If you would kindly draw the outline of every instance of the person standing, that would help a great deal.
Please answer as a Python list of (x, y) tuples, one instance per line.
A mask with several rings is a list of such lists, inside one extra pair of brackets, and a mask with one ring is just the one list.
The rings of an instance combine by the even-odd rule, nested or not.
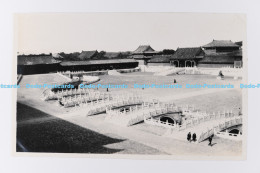
[(209, 144), (207, 145), (212, 146), (212, 142), (213, 136), (212, 134), (208, 139), (209, 140)]
[(187, 135), (187, 139), (190, 143), (191, 141), (191, 133), (190, 131)]
[(195, 143), (197, 139), (196, 138), (196, 133), (193, 133), (192, 138), (192, 139)]
[(209, 144), (207, 145), (211, 146), (212, 144), (211, 145), (212, 140), (211, 136), (207, 139), (209, 140)]

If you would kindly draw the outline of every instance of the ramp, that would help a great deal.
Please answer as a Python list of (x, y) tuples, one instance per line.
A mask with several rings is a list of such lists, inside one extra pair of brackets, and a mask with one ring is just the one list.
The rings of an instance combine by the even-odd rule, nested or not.
[(120, 73), (115, 70), (109, 70), (108, 73), (108, 75), (114, 75), (117, 76), (122, 74)]

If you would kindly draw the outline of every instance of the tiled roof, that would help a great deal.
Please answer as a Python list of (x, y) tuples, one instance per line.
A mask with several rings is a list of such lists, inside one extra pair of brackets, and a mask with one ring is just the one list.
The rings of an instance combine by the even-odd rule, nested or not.
[(236, 42), (234, 43), (240, 46), (243, 46), (243, 41), (238, 41), (240, 42)]
[(205, 56), (204, 58), (199, 61), (199, 63), (206, 63), (204, 64), (208, 63), (206, 64), (211, 63), (218, 63), (216, 64), (220, 63), (218, 64), (225, 63), (234, 63), (235, 59), (235, 57), (233, 56)]
[(80, 60), (85, 60), (93, 58), (97, 53), (97, 51), (95, 50), (93, 51), (82, 51), (79, 56), (78, 56)]
[(137, 63), (137, 61), (133, 59), (110, 59), (108, 60), (97, 60), (81, 61), (66, 61), (65, 63), (65, 61), (60, 64), (63, 66), (68, 66), (83, 65), (91, 65), (106, 64), (111, 64), (126, 63)]
[(63, 60), (65, 58), (58, 53), (53, 53), (52, 55), (54, 59), (59, 60)]
[(213, 40), (213, 41), (201, 47), (203, 47), (203, 48), (218, 47), (240, 47), (240, 46), (234, 43), (230, 40)]
[(237, 50), (230, 52), (218, 52), (210, 50), (204, 50), (206, 56), (242, 56), (242, 50), (240, 49), (238, 50)]
[(16, 64), (21, 65), (30, 65), (47, 64), (51, 64), (60, 63), (61, 61), (56, 60), (51, 56), (53, 55), (41, 55), (43, 56), (35, 55), (36, 56), (32, 55), (20, 55), (16, 58), (18, 58), (18, 63)]
[(204, 54), (202, 49), (199, 47), (194, 47), (192, 48), (178, 48), (174, 54), (170, 59), (188, 59), (201, 58), (197, 56), (200, 56)]
[(131, 57), (134, 59), (149, 59), (153, 56), (151, 56), (137, 55), (132, 55)]
[(152, 49), (150, 45), (140, 45), (136, 50), (131, 53), (135, 54), (148, 52), (150, 53), (155, 51), (154, 50), (153, 47)]
[(106, 52), (104, 56), (105, 57), (110, 59), (111, 58), (117, 58), (120, 54), (120, 52)]
[(153, 63), (170, 63), (170, 58), (174, 55), (155, 55), (149, 60), (148, 61), (148, 62)]

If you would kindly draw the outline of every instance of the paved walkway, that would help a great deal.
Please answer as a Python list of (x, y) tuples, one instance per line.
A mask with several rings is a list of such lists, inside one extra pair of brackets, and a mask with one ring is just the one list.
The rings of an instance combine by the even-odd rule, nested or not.
[(239, 150), (241, 146), (241, 142), (228, 141), (232, 143), (233, 150), (227, 149), (224, 149), (231, 146), (224, 143), (215, 146), (214, 148), (210, 147), (205, 147), (205, 145), (195, 144), (161, 136), (139, 130), (134, 128), (128, 127), (120, 127), (113, 124), (108, 123), (101, 120), (97, 122), (95, 117), (86, 117), (88, 118), (80, 117), (74, 117), (67, 120), (73, 123), (86, 128), (90, 129), (99, 133), (108, 135), (111, 134), (115, 134), (122, 137), (148, 146), (159, 150), (166, 153), (173, 155), (187, 155), (191, 156), (200, 155), (205, 155), (205, 153), (210, 154), (221, 156), (227, 155), (228, 156), (233, 156), (240, 155)]
[[(222, 143), (219, 143), (213, 147), (207, 147), (204, 143), (195, 145), (190, 143), (157, 135), (130, 127), (120, 127), (113, 124), (108, 123), (104, 121), (104, 115), (99, 115), (91, 117), (81, 116), (81, 112), (70, 112), (66, 115), (58, 111), (56, 107), (47, 105), (48, 104), (36, 99), (32, 102), (26, 98), (20, 98), (21, 102), (49, 114), (63, 119), (83, 127), (109, 136), (109, 134), (115, 134), (123, 138), (135, 141), (137, 142), (157, 149), (168, 154), (188, 156), (196, 155), (200, 154), (205, 156), (205, 152), (209, 155), (226, 156), (236, 156), (241, 154), (241, 142), (227, 141), (222, 141)], [(219, 92), (230, 90), (233, 89), (202, 89), (204, 90), (181, 94), (173, 96), (171, 95), (159, 99), (162, 101), (170, 101), (192, 97), (197, 96)], [(36, 123), (41, 122), (54, 120), (56, 118), (38, 118), (38, 119), (23, 121), (25, 122), (18, 122), (18, 126), (24, 124)], [(29, 98), (34, 98), (32, 93)], [(23, 96), (28, 97), (27, 94)]]
[(183, 93), (178, 95), (173, 95), (175, 96), (170, 95), (166, 97), (160, 98), (160, 101), (164, 101), (165, 102), (177, 100), (182, 99), (198, 96), (202, 96), (203, 95), (215, 93), (227, 91), (234, 90), (238, 90), (240, 89), (228, 88), (223, 89), (219, 88), (213, 88), (215, 89), (211, 88), (213, 89), (204, 89), (191, 92), (187, 93)]
[(192, 133), (190, 134), (196, 133), (197, 137), (197, 141), (198, 140), (202, 132), (207, 132), (207, 130), (212, 129), (212, 128), (225, 120), (225, 119), (228, 120), (228, 118), (220, 118), (222, 119), (217, 119), (211, 120), (204, 122), (201, 123), (197, 125), (192, 126), (180, 131), (174, 131), (174, 129), (171, 133), (167, 133), (166, 132), (165, 137), (168, 137), (176, 139), (183, 141), (186, 141), (187, 139), (187, 135), (190, 131)]

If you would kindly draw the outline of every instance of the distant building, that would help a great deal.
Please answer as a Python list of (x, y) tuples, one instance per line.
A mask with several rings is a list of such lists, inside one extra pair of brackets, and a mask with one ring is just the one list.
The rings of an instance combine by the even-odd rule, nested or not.
[(197, 66), (198, 62), (204, 57), (204, 53), (201, 47), (193, 47), (191, 48), (178, 48), (174, 54), (170, 59), (170, 63), (172, 66), (179, 67), (190, 67)]
[(119, 57), (120, 56), (120, 52), (105, 52), (104, 57), (108, 59), (115, 59)]
[(18, 55), (17, 72), (17, 74), (21, 74), (26, 75), (31, 74), (54, 73), (58, 71), (82, 71), (80, 70), (89, 71), (106, 70), (117, 69), (121, 69), (134, 68), (138, 66), (138, 62), (136, 60), (132, 59), (116, 59), (96, 60), (74, 61), (61, 61), (57, 60), (51, 55), (47, 55), (41, 54), (43, 55)]
[(109, 59), (105, 60), (98, 60), (80, 61), (65, 61), (60, 64), (60, 66), (59, 70), (62, 71), (68, 71), (66, 70), (73, 71), (82, 71), (80, 70), (88, 71), (107, 70), (117, 69), (121, 69), (134, 68), (138, 66), (138, 62), (136, 60), (132, 59)]
[(170, 63), (170, 59), (171, 59), (173, 55), (153, 55), (147, 62), (148, 66), (168, 66), (172, 65)]
[(234, 43), (230, 40), (213, 40), (213, 41), (203, 46), (202, 46), (204, 50), (205, 54), (204, 58), (199, 61), (198, 66), (201, 67), (238, 67), (238, 68), (242, 67), (242, 42), (238, 42)]
[(55, 60), (61, 61), (65, 60), (63, 59), (65, 58), (58, 53), (53, 53), (52, 56)]
[(56, 72), (59, 67), (59, 65), (61, 61), (55, 60), (51, 54), (47, 55), (41, 54), (43, 55), (18, 55), (17, 64), (17, 74), (39, 74), (43, 73)]
[(148, 60), (150, 60), (154, 54), (155, 55), (159, 53), (153, 49), (150, 45), (140, 45), (136, 50), (131, 53), (131, 57), (139, 62), (139, 65), (147, 65)]
[(81, 53), (77, 52), (66, 54), (62, 52), (58, 54), (22, 55), (18, 55), (18, 59), (17, 70), (18, 74), (36, 74), (70, 70), (71, 71), (76, 71), (80, 70), (89, 71), (116, 69), (134, 68), (139, 65), (160, 66), (190, 67), (196, 66), (199, 67), (211, 67), (215, 68), (224, 67), (235, 67), (239, 68), (243, 66), (242, 51), (243, 42), (233, 42), (230, 40), (213, 40), (213, 41), (201, 47), (179, 48), (174, 53), (174, 50), (165, 50), (160, 52), (156, 51), (149, 45), (142, 45), (132, 52), (113, 52), (83, 51)]
[(78, 55), (79, 60), (89, 60), (95, 57), (98, 53), (98, 51), (96, 50), (92, 51), (82, 51), (79, 56)]

